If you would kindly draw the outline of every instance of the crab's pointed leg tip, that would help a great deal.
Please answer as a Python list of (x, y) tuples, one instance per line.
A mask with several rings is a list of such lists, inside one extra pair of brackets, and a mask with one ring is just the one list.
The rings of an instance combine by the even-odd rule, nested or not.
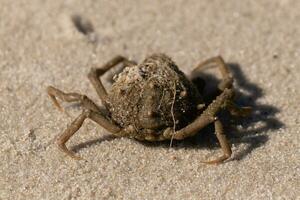
[(83, 158), (79, 156), (78, 156), (72, 152), (70, 150), (69, 152), (65, 152), (67, 155), (73, 159), (78, 160), (83, 160)]
[(75, 156), (72, 156), (73, 159), (78, 160), (84, 160), (82, 157), (74, 155)]
[(78, 156), (73, 152), (68, 149), (64, 144), (58, 144), (59, 149), (63, 152), (67, 154), (68, 156), (76, 160), (80, 160), (83, 158), (79, 156)]
[(212, 165), (217, 165), (221, 163), (222, 163), (222, 161), (214, 160), (210, 161), (201, 161), (201, 163)]
[(222, 157), (212, 160), (206, 161), (202, 161), (202, 163), (213, 165), (217, 165), (225, 162), (231, 157), (226, 156), (222, 156)]

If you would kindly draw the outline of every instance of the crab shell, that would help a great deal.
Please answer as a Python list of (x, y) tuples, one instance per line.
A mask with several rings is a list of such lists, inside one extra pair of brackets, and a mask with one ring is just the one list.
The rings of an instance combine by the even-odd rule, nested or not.
[(178, 68), (174, 62), (170, 58), (163, 54), (155, 54), (144, 60), (141, 64), (133, 66), (125, 67), (123, 71), (114, 78), (114, 82), (111, 89), (108, 94), (107, 103), (113, 121), (121, 127), (133, 127), (139, 133), (152, 131), (161, 134), (167, 127), (171, 127), (177, 130), (189, 124), (198, 114), (197, 109), (197, 105), (202, 103), (202, 99), (196, 88)]

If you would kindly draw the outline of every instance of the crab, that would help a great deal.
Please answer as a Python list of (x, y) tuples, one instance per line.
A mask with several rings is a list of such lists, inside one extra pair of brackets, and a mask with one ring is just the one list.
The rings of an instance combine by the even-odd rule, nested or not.
[[(215, 132), (218, 140), (223, 151), (223, 155), (215, 159), (203, 162), (210, 164), (218, 164), (230, 158), (232, 154), (231, 146), (226, 138), (221, 121), (218, 117), (218, 113), (222, 110), (227, 109), (232, 115), (245, 116), (249, 115), (251, 111), (251, 107), (239, 107), (233, 102), (234, 98), (233, 78), (228, 68), (221, 56), (211, 58), (199, 64), (192, 72), (193, 73), (201, 69), (207, 65), (215, 64), (221, 73), (222, 79), (218, 86), (220, 93), (211, 103), (204, 102), (203, 94), (196, 86), (177, 66), (169, 57), (164, 54), (155, 54), (147, 57), (140, 65), (122, 56), (116, 56), (102, 67), (98, 68), (92, 68), (88, 75), (88, 77), (100, 98), (105, 109), (104, 111), (89, 98), (87, 96), (76, 93), (67, 93), (48, 85), (47, 92), (54, 104), (59, 110), (64, 111), (57, 99), (67, 102), (78, 102), (83, 107), (82, 112), (58, 138), (57, 143), (60, 149), (68, 155), (75, 159), (82, 159), (66, 147), (66, 143), (79, 129), (87, 118), (95, 122), (114, 135), (120, 137), (127, 137), (145, 141), (181, 140), (195, 135), (203, 128), (213, 123), (215, 127)], [(100, 77), (112, 68), (123, 62), (124, 67), (122, 71), (113, 77), (113, 82), (109, 91), (106, 90), (101, 81)]]

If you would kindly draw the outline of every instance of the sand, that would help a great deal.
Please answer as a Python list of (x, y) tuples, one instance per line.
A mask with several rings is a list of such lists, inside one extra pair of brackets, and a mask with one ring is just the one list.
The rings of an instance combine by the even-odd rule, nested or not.
[[(300, 25), (300, 0), (233, 1), (187, 1), (181, 0), (165, 1), (97, 1), (21, 0), (17, 1), (0, 0), (0, 159), (0, 199), (265, 199), (300, 199), (300, 154), (299, 150), (300, 122), (299, 112), (300, 86)], [(68, 146), (85, 159), (77, 161), (65, 156), (55, 145), (55, 139), (80, 112), (80, 106), (63, 104), (70, 117), (54, 108), (45, 91), (49, 84), (68, 92), (79, 92), (87, 95), (100, 105), (101, 103), (86, 76), (92, 66), (100, 66), (116, 55), (122, 55), (140, 62), (148, 55), (161, 51), (171, 57), (187, 75), (202, 60), (221, 54), (228, 64), (236, 80), (237, 102), (241, 105), (252, 105), (255, 111), (251, 117), (241, 120), (234, 120), (232, 125), (227, 124), (227, 130), (233, 151), (232, 158), (224, 164), (212, 166), (200, 162), (219, 156), (221, 151), (216, 141), (202, 142), (197, 140), (177, 143), (170, 149), (168, 143), (148, 144), (125, 138), (115, 138), (97, 124), (88, 120), (76, 135), (68, 142)], [(75, 28), (71, 19), (73, 15), (81, 19), (84, 27)], [(108, 79), (103, 79), (107, 88), (109, 85)]]

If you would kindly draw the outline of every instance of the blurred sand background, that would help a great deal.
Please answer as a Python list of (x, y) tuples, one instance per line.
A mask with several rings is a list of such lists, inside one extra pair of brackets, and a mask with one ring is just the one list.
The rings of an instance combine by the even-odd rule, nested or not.
[[(0, 0), (0, 193), (0, 199), (203, 199), (300, 199), (300, 147), (299, 143), (300, 129), (299, 105), (300, 93), (300, 1), (296, 0), (199, 1), (195, 0), (151, 1), (129, 1), (21, 0), (16, 1)], [(254, 107), (254, 113), (252, 117), (234, 122), (234, 126), (228, 126), (233, 150), (233, 157), (227, 162), (217, 166), (206, 165), (200, 162), (220, 155), (221, 151), (216, 141), (201, 142), (201, 136), (193, 141), (178, 142), (170, 149), (168, 143), (146, 144), (125, 138), (112, 138), (108, 132), (88, 119), (84, 125), (67, 145), (85, 159), (80, 161), (72, 160), (59, 151), (54, 143), (55, 139), (80, 111), (80, 107), (63, 104), (73, 117), (69, 117), (55, 109), (45, 92), (47, 86), (52, 85), (68, 92), (73, 91), (86, 94), (99, 104), (101, 103), (86, 76), (92, 65), (101, 65), (116, 55), (123, 55), (140, 62), (147, 56), (156, 52), (163, 52), (169, 55), (185, 73), (189, 73), (197, 63), (213, 56), (222, 55), (230, 67), (236, 80), (235, 85), (240, 94), (237, 100), (240, 105), (250, 105)], [(92, 24), (93, 28), (86, 34), (80, 33), (70, 18), (75, 15)], [(110, 83), (104, 78), (106, 86)]]

